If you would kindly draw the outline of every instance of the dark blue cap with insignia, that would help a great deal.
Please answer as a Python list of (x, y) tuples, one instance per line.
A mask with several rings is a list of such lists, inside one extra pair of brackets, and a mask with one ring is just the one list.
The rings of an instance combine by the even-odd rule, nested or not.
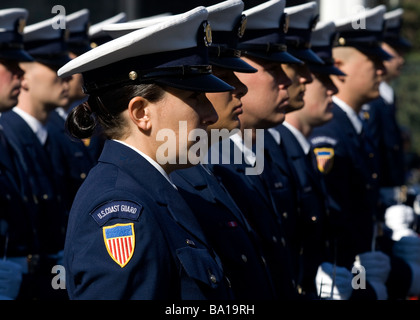
[(308, 63), (309, 68), (313, 72), (322, 74), (345, 75), (343, 72), (334, 65), (334, 59), (332, 53), (332, 49), (334, 44), (337, 40), (338, 36), (334, 22), (330, 21), (326, 22), (318, 22), (315, 28), (312, 33), (311, 40), (312, 45), (311, 50), (316, 53), (318, 57), (322, 59), (324, 63), (324, 65), (317, 64), (313, 63)]
[(19, 61), (33, 61), (33, 59), (24, 49), (23, 40), (23, 36), (22, 36), (28, 14), (28, 10), (21, 8), (11, 8), (9, 9), (0, 10), (0, 59)]
[(286, 35), (286, 42), (288, 51), (294, 56), (307, 63), (312, 63), (325, 64), (311, 49), (311, 37), (312, 31), (318, 21), (317, 6), (317, 2), (313, 1), (308, 3), (286, 8), (285, 11), (290, 18), (288, 31)]
[(258, 71), (239, 57), (241, 54), (237, 47), (238, 41), (244, 34), (247, 20), (246, 16), (242, 13), (244, 6), (242, 0), (229, 0), (206, 8), (209, 13), (208, 20), (212, 29), (212, 44), (209, 48), (209, 60), (212, 65), (240, 72), (250, 73)]
[(202, 92), (215, 92), (230, 91), (234, 88), (212, 74), (208, 59), (208, 47), (211, 43), (211, 28), (207, 22), (208, 12), (204, 7), (198, 7), (183, 14), (174, 16), (152, 26), (137, 30), (103, 44), (74, 59), (58, 70), (58, 76), (65, 77), (78, 73), (82, 73), (84, 80), (84, 91), (89, 94), (102, 92), (113, 88), (131, 84), (152, 83), (187, 90)]
[(60, 17), (59, 15), (53, 18), (25, 27), (24, 30), (23, 37), (25, 50), (38, 62), (51, 66), (58, 67), (62, 66), (70, 60), (67, 43), (68, 33), (67, 29), (60, 27), (59, 19), (65, 19), (65, 15)]
[(401, 35), (401, 31), (403, 22), (403, 16), (404, 10), (400, 8), (386, 13), (385, 13), (384, 17), (385, 21), (385, 29), (383, 41), (395, 48), (398, 49), (408, 50), (412, 47), (411, 43)]
[(66, 27), (69, 31), (69, 34), (67, 42), (69, 51), (77, 55), (79, 55), (88, 51), (91, 49), (89, 37), (88, 32), (90, 25), (90, 11), (87, 9), (83, 9), (66, 16)]
[(380, 47), (383, 41), (384, 29), (384, 16), (386, 8), (383, 4), (374, 8), (364, 10), (350, 17), (348, 17), (335, 21), (336, 27), (340, 35), (336, 46), (353, 47), (368, 56), (372, 56), (384, 60), (388, 60), (393, 57)]
[(127, 18), (126, 13), (122, 12), (121, 13), (102, 21), (90, 26), (88, 33), (90, 41), (90, 44), (91, 48), (94, 48), (109, 41), (113, 39), (110, 35), (106, 33), (103, 29), (104, 26), (110, 24), (125, 22), (127, 21)]
[(238, 48), (246, 55), (272, 61), (283, 63), (297, 63), (302, 64), (303, 62), (287, 52), (287, 48), (285, 40), (285, 36), (288, 26), (288, 21), (287, 16), (284, 12), (285, 0), (271, 0), (246, 10), (243, 12), (247, 18), (246, 32), (239, 41)]

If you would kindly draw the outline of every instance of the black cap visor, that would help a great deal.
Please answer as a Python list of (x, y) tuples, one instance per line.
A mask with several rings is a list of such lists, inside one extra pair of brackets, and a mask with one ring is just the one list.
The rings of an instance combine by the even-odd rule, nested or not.
[(0, 50), (0, 59), (16, 61), (21, 62), (30, 62), (34, 61), (34, 58), (30, 55), (26, 51), (18, 49), (14, 49), (16, 50)]
[(194, 75), (174, 77), (175, 76), (167, 77), (160, 77), (152, 81), (157, 84), (168, 86), (184, 90), (200, 92), (222, 92), (231, 91), (236, 89), (212, 74), (200, 74), (198, 75)]
[(310, 63), (308, 63), (308, 66), (311, 72), (314, 73), (325, 74), (341, 76), (346, 76), (346, 74), (339, 69), (333, 65), (322, 65)]
[(250, 65), (240, 58), (238, 57), (211, 57), (210, 55), (209, 59), (209, 63), (214, 66), (234, 71), (242, 73), (253, 73), (257, 72), (257, 69), (256, 69)]
[(296, 49), (289, 47), (288, 46), (288, 51), (294, 56), (303, 61), (306, 63), (310, 63), (323, 65), (325, 64), (324, 62), (313, 50), (309, 49)]

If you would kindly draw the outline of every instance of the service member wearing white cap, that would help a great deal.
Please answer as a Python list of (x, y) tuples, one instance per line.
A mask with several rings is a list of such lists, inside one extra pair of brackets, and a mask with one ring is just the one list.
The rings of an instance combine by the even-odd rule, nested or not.
[[(217, 179), (208, 169), (206, 164), (201, 164), (190, 168), (173, 172), (171, 177), (186, 201), (193, 210), (206, 236), (220, 257), (236, 299), (243, 300), (272, 300), (276, 298), (268, 267), (264, 262), (265, 255), (260, 244), (260, 240), (236, 204)], [(207, 7), (209, 14), (208, 20), (212, 27), (212, 34), (213, 42), (209, 52), (209, 58), (215, 75), (236, 88), (232, 91), (206, 94), (218, 114), (218, 121), (207, 128), (211, 139), (210, 129), (219, 133), (226, 131), (233, 132), (239, 128), (242, 109), (241, 100), (248, 90), (235, 76), (235, 72), (256, 72), (256, 70), (240, 58), (240, 53), (236, 48), (238, 40), (245, 32), (246, 15), (241, 14), (244, 6), (242, 0), (229, 0)], [(209, 141), (214, 144), (220, 141)]]
[[(17, 155), (13, 151), (0, 125), (0, 202), (1, 210), (0, 225), (0, 255), (5, 258), (0, 261), (0, 273), (6, 277), (0, 277), (0, 299), (15, 299), (18, 295), (22, 279), (22, 269), (20, 265), (11, 261), (10, 257), (26, 254), (33, 239), (30, 236), (31, 225), (26, 215), (30, 215), (32, 211), (28, 203), (24, 201), (25, 193), (25, 182), (28, 182), (22, 174), (23, 170), (16, 159)], [(28, 13), (26, 9), (20, 8), (0, 9), (0, 114), (11, 109), (17, 102), (21, 87), (23, 72), (19, 65), (19, 61), (32, 61), (33, 59), (23, 48), (23, 41), (22, 34)], [(26, 195), (29, 199), (30, 193)]]
[[(69, 136), (65, 129), (65, 121), (71, 109), (75, 106), (87, 100), (87, 98), (82, 89), (83, 79), (81, 74), (74, 74), (68, 84), (68, 101), (66, 105), (58, 107), (49, 114), (48, 121), (46, 125), (48, 132), (51, 145), (49, 153), (54, 169), (60, 176), (60, 182), (64, 189), (64, 199), (67, 213), (69, 212), (75, 195), (78, 189), (90, 170), (96, 162), (90, 151), (93, 145), (90, 139), (88, 146), (81, 140)], [(69, 51), (69, 56), (73, 58), (91, 49), (88, 34), (90, 13), (88, 9), (83, 9), (66, 16), (66, 27), (69, 33), (67, 40), (66, 40)]]
[[(378, 87), (384, 73), (383, 60), (391, 58), (381, 47), (385, 6), (379, 6), (334, 22), (340, 37), (333, 51), (335, 65), (347, 75), (332, 78), (339, 91), (333, 98), (333, 119), (324, 125), (314, 128), (310, 137), (316, 156), (319, 169), (324, 175), (328, 192), (336, 209), (330, 214), (335, 217), (333, 226), (337, 241), (336, 258), (337, 265), (343, 266), (350, 270), (361, 265), (366, 269), (366, 290), (353, 290), (352, 299), (360, 298), (387, 299), (388, 295), (385, 284), (390, 271), (390, 258), (377, 249), (377, 220), (380, 216), (378, 205), (378, 192), (376, 160), (367, 140), (362, 134), (362, 124), (358, 115), (363, 104), (379, 96)], [(355, 23), (361, 19), (364, 20), (366, 28), (355, 28)]]
[[(87, 137), (92, 131), (97, 117), (109, 139), (106, 143), (97, 166), (93, 168), (79, 190), (70, 213), (64, 256), (67, 278), (66, 285), (71, 299), (230, 299), (231, 293), (220, 260), (208, 243), (195, 217), (168, 176), (173, 170), (190, 166), (179, 161), (194, 144), (180, 130), (180, 121), (186, 123), (187, 134), (196, 128), (205, 129), (217, 120), (217, 115), (204, 92), (230, 91), (234, 88), (212, 75), (207, 57), (207, 47), (211, 39), (211, 30), (206, 21), (209, 12), (203, 7), (199, 7), (181, 15), (150, 27), (135, 31), (97, 47), (71, 61), (57, 72), (62, 78), (81, 71), (84, 78), (84, 88), (89, 95), (88, 103), (75, 108), (67, 120), (69, 131), (77, 137)], [(167, 132), (174, 134), (173, 145), (166, 144), (170, 149), (161, 150)], [(162, 161), (163, 153), (167, 154), (166, 162)]]
[[(23, 282), (21, 293), (26, 299), (44, 299), (53, 296), (60, 296), (63, 292), (53, 290), (48, 284), (50, 281), (46, 275), (52, 267), (58, 263), (58, 254), (64, 249), (65, 226), (67, 218), (63, 204), (63, 196), (61, 187), (48, 155), (48, 133), (45, 127), (49, 113), (57, 107), (65, 105), (68, 101), (68, 79), (60, 79), (55, 72), (61, 65), (70, 60), (66, 49), (65, 36), (65, 31), (53, 28), (54, 19), (50, 19), (23, 28), (23, 42), (25, 50), (33, 57), (34, 61), (20, 63), (20, 67), (25, 71), (22, 81), (22, 86), (17, 105), (10, 111), (3, 114), (0, 121), (8, 138), (12, 143), (14, 150), (19, 156), (20, 165), (24, 168), (23, 175), (29, 177), (30, 187), (32, 193), (30, 199), (34, 199), (36, 210), (29, 219), (34, 223), (31, 231), (35, 236), (36, 240), (28, 253), (19, 257), (23, 262), (25, 277), (31, 280)], [(26, 255), (34, 257), (28, 260)]]
[[(237, 133), (229, 137), (228, 144), (230, 151), (229, 159), (223, 151), (226, 142), (221, 142), (210, 149), (210, 159), (220, 154), (219, 164), (209, 160), (209, 166), (213, 172), (222, 182), (246, 217), (249, 223), (261, 239), (264, 252), (264, 259), (269, 267), (278, 299), (296, 299), (296, 292), (293, 282), (294, 278), (290, 271), (292, 263), (281, 215), (276, 205), (277, 200), (289, 204), (293, 203), (286, 193), (273, 195), (260, 177), (265, 174), (274, 180), (277, 185), (282, 185), (278, 179), (279, 174), (266, 166), (267, 162), (261, 142), (263, 134), (259, 142), (256, 138), (257, 129), (266, 129), (283, 121), (288, 98), (287, 87), (291, 84), (281, 67), (281, 63), (302, 63), (287, 52), (285, 44), (285, 33), (287, 26), (284, 14), (285, 0), (272, 0), (244, 11), (247, 18), (247, 28), (243, 36), (239, 41), (238, 47), (243, 53), (242, 59), (259, 71), (255, 73), (236, 73), (237, 78), (248, 87), (248, 92), (241, 100), (243, 113), (239, 116), (241, 132), (248, 135), (248, 145), (245, 144), (241, 134)], [(235, 152), (241, 155), (241, 162), (234, 159)], [(253, 169), (252, 175), (247, 174)]]

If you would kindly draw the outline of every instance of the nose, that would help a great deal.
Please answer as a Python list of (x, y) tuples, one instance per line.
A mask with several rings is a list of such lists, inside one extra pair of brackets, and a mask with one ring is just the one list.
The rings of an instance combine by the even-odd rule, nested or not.
[(203, 94), (200, 94), (200, 102), (202, 107), (200, 108), (201, 112), (200, 113), (200, 117), (201, 123), (206, 125), (208, 126), (213, 124), (217, 122), (218, 120), (218, 115), (212, 104), (206, 96), (205, 93), (201, 93)]
[(248, 87), (242, 82), (239, 79), (235, 74), (233, 81), (231, 81), (231, 85), (235, 88), (232, 93), (240, 99), (241, 98), (245, 95), (246, 95), (248, 91)]
[(292, 81), (287, 75), (284, 71), (282, 67), (279, 76), (279, 85), (281, 89), (286, 89), (291, 86), (292, 82)]

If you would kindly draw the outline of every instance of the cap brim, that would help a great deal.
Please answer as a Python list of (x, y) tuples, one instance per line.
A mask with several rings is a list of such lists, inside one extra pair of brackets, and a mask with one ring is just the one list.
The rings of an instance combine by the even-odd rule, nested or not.
[(325, 74), (341, 76), (346, 76), (346, 74), (339, 69), (333, 65), (322, 65), (309, 63), (308, 66), (312, 73)]
[(172, 87), (180, 89), (185, 90), (200, 92), (222, 92), (231, 91), (236, 89), (212, 74), (202, 74), (200, 75), (181, 77), (162, 77), (158, 79), (154, 80), (155, 83)]
[(284, 51), (274, 52), (270, 52), (266, 53), (266, 52), (251, 51), (247, 51), (243, 53), (249, 56), (258, 58), (270, 61), (288, 64), (303, 64), (304, 62), (295, 57), (289, 53)]
[(250, 65), (240, 58), (236, 57), (213, 57), (209, 56), (209, 62), (211, 65), (230, 70), (243, 73), (253, 73), (257, 72), (257, 69), (256, 69)]
[(0, 59), (10, 60), (14, 61), (25, 62), (30, 62), (34, 61), (34, 58), (25, 51), (23, 50), (7, 50), (1, 51), (0, 49)]
[(323, 60), (313, 51), (310, 49), (295, 49), (288, 47), (288, 51), (294, 56), (303, 61), (306, 63), (311, 63), (323, 65), (325, 64)]
[(368, 56), (370, 56), (378, 58), (385, 61), (389, 60), (393, 58), (394, 57), (380, 47), (369, 47), (355, 46), (356, 49)]
[(384, 39), (384, 42), (390, 45), (391, 47), (404, 50), (409, 50), (412, 48), (412, 44), (407, 40), (403, 38), (397, 38), (395, 39)]

